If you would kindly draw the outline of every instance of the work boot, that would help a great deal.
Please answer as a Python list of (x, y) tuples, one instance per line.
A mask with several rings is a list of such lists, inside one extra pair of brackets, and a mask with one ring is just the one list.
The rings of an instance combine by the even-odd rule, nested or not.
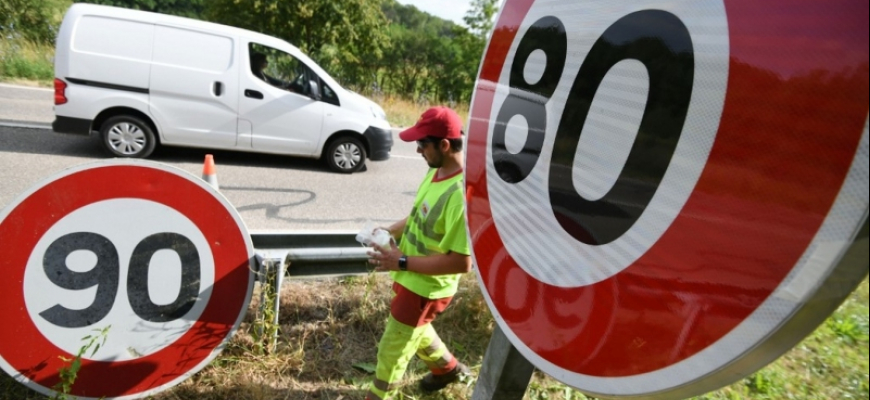
[(420, 380), (420, 387), (423, 391), (430, 392), (437, 391), (444, 388), (449, 384), (458, 381), (461, 377), (470, 375), (470, 369), (465, 365), (458, 362), (455, 368), (449, 372), (441, 375), (435, 375), (430, 372)]

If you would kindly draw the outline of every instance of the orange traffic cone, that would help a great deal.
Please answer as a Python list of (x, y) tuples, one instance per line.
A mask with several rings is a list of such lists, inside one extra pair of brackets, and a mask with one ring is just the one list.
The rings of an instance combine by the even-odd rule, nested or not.
[(202, 179), (212, 186), (215, 189), (219, 189), (218, 181), (215, 170), (214, 160), (212, 154), (206, 154), (205, 159), (203, 170), (203, 174)]

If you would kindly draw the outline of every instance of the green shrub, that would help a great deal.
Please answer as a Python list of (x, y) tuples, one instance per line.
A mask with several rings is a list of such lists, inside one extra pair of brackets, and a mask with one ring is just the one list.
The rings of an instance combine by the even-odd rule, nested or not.
[(53, 56), (54, 50), (52, 45), (46, 44), (40, 44), (21, 38), (6, 39), (0, 37), (0, 78), (7, 80), (14, 80), (18, 79), (36, 81), (45, 85), (50, 85), (54, 75)]

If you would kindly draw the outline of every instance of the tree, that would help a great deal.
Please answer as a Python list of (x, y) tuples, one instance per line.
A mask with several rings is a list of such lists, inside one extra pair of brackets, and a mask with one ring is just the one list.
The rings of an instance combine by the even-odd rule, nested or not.
[(201, 15), (204, 8), (204, 0), (78, 0), (86, 3), (106, 5), (125, 8), (175, 15), (191, 18), (201, 19)]
[(462, 20), (469, 26), (471, 33), (485, 40), (492, 28), (494, 23), (494, 17), (498, 11), (497, 3), (501, 0), (472, 0), (471, 7)]
[(204, 14), (208, 20), (259, 32), (286, 40), (299, 48), (336, 76), (351, 81), (346, 83), (357, 84), (361, 76), (371, 75), (371, 71), (362, 71), (367, 63), (380, 58), (388, 40), (382, 27), (388, 23), (381, 10), (381, 0), (299, 0), (290, 2), (278, 0), (215, 0), (207, 2)]
[[(384, 13), (393, 25), (388, 31), (393, 46), (385, 50), (381, 75), (387, 82), (381, 86), (411, 97), (425, 96), (427, 100), (441, 102), (458, 102), (470, 99), (477, 70), (486, 38), (486, 32), (480, 35), (474, 34), (467, 28), (420, 11), (416, 7), (401, 5), (394, 1), (388, 1), (383, 5)], [(480, 30), (488, 29), (482, 22), (493, 18), (495, 0), (487, 2), (478, 2), (477, 6), (472, 8), (467, 17), (474, 21), (480, 20), (475, 26)]]
[(53, 43), (66, 9), (71, 5), (71, 0), (0, 0), (0, 30), (4, 37), (10, 37), (7, 33), (40, 43)]
[(496, 3), (500, 0), (472, 0), (472, 6), (463, 19), (469, 28), (454, 26), (450, 43), (446, 43), (439, 49), (441, 62), (433, 65), (433, 85), (436, 90), (436, 98), (441, 100), (466, 102), (470, 100), (474, 85), (489, 33), (492, 29), (495, 15), (497, 11)]

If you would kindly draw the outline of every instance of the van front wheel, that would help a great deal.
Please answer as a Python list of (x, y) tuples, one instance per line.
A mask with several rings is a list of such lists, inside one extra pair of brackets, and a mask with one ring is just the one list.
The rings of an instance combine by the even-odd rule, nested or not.
[(362, 169), (366, 160), (366, 151), (362, 144), (358, 139), (349, 136), (345, 136), (336, 139), (330, 143), (325, 154), (325, 158), (328, 165), (332, 170), (342, 173), (351, 173), (356, 172)]
[(106, 150), (112, 155), (116, 157), (131, 158), (146, 158), (153, 152), (156, 146), (156, 138), (150, 126), (139, 118), (125, 115), (111, 117), (104, 122), (101, 128), (101, 140)]

